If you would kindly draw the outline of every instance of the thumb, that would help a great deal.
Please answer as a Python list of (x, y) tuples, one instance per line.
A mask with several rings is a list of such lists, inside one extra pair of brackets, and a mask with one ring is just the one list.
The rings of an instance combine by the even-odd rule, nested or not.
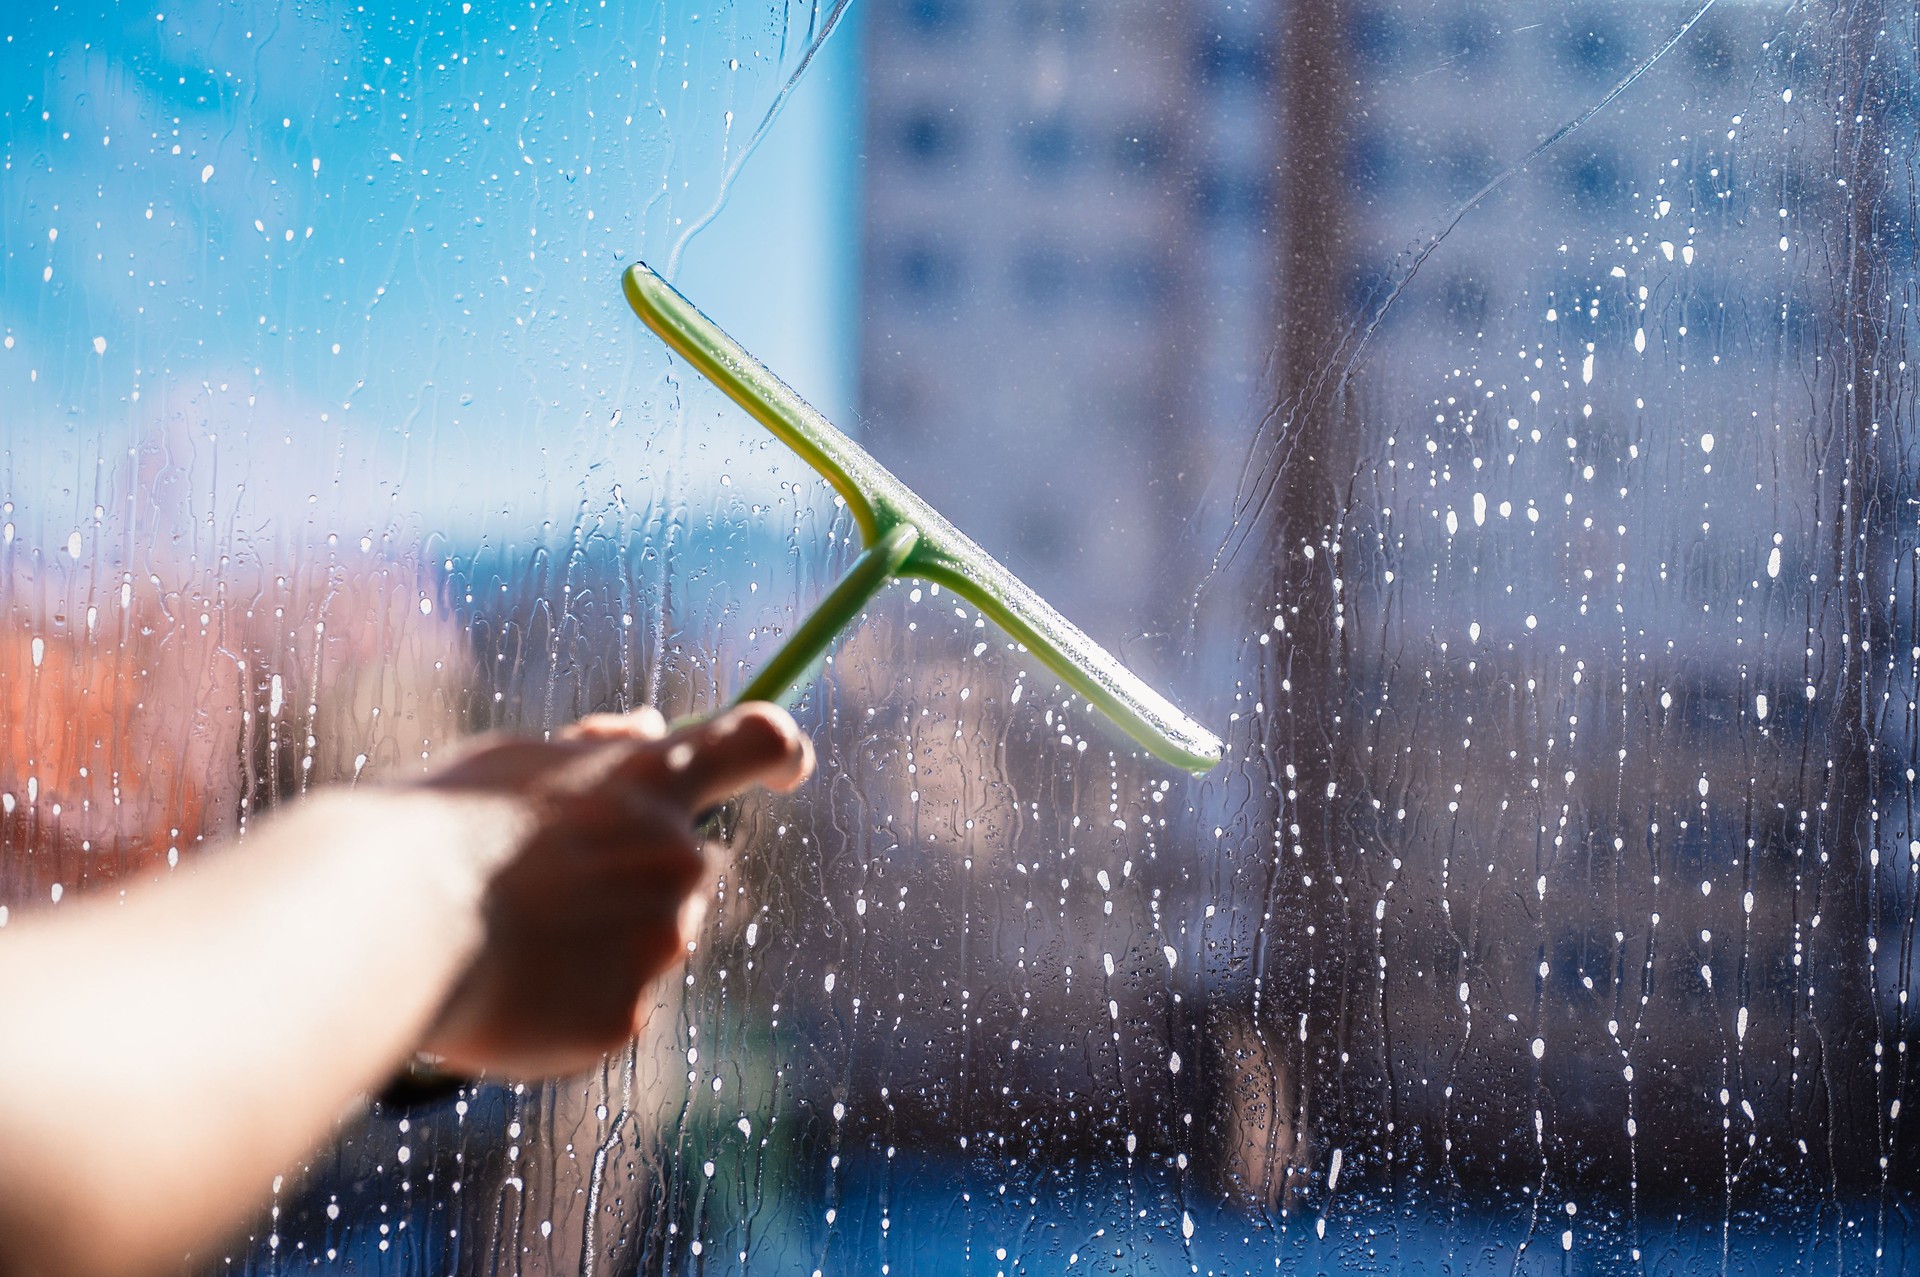
[(701, 811), (750, 786), (761, 785), (781, 792), (792, 791), (812, 773), (814, 762), (812, 745), (785, 710), (768, 702), (752, 702), (729, 709), (710, 719), (684, 727), (636, 752), (631, 761), (632, 779), (654, 783), (691, 811)]

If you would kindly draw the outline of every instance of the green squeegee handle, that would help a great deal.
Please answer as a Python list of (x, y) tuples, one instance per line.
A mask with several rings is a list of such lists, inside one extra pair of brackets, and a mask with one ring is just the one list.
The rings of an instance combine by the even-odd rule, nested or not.
[(866, 551), (738, 695), (737, 701), (782, 701), (874, 597), (897, 574), (920, 539), (912, 524), (897, 524)]
[[(916, 577), (950, 590), (972, 604), (1151, 753), (1196, 774), (1210, 770), (1225, 754), (1221, 740), (1149, 687), (848, 438), (650, 268), (638, 262), (622, 275), (625, 295), (638, 316), (672, 348), (825, 477), (845, 501), (870, 552), (903, 525), (917, 534), (888, 575)], [(852, 619), (887, 577), (861, 575), (871, 590), (830, 594), (837, 614), (802, 626), (789, 646), (804, 644), (789, 662), (781, 652), (765, 680), (770, 685), (797, 678), (832, 640), (834, 628)]]

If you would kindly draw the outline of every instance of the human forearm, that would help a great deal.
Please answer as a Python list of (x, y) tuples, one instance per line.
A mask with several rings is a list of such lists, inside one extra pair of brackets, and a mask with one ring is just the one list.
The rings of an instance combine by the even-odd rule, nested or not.
[(518, 836), (519, 808), (505, 800), (448, 797), (409, 789), (321, 798), (261, 825), (243, 847), (126, 901), (85, 903), (0, 933), (0, 1163), (0, 1258), (53, 1271), (130, 1271), (169, 1265), (231, 1223), (232, 1203), (257, 1198), (418, 1042), (457, 973), (469, 962), (482, 936), (481, 904), (491, 867)]
[(177, 1267), (185, 1254), (236, 1223), (272, 1181), (320, 1141), (350, 1103), (420, 1045), (471, 1071), (544, 1078), (585, 1068), (634, 1033), (646, 984), (683, 955), (679, 915), (706, 875), (694, 815), (751, 783), (791, 789), (809, 773), (812, 753), (789, 717), (772, 706), (740, 707), (668, 735), (657, 712), (594, 716), (552, 740), (483, 739), (416, 785), (310, 800), (189, 872), (119, 900), (67, 906), (0, 931), (0, 1272), (130, 1273)]

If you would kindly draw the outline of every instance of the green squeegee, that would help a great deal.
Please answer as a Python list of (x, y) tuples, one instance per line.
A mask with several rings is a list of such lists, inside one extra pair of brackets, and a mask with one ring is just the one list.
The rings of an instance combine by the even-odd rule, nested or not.
[(1155, 756), (1198, 774), (1212, 768), (1223, 756), (1222, 741), (1158, 694), (974, 543), (802, 399), (649, 267), (636, 263), (624, 276), (624, 291), (634, 310), (656, 334), (824, 476), (845, 500), (859, 526), (866, 549), (853, 567), (742, 692), (741, 700), (781, 700), (881, 588), (897, 577), (911, 577), (944, 587), (975, 606)]

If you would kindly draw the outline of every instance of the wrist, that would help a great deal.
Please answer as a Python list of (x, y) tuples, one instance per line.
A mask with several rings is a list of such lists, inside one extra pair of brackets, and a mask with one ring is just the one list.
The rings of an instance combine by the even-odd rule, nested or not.
[(270, 844), (276, 852), (299, 854), (310, 850), (333, 857), (345, 856), (370, 862), (391, 886), (424, 889), (429, 898), (477, 908), (493, 876), (530, 832), (535, 818), (517, 798), (468, 792), (449, 793), (414, 784), (324, 790), (281, 811), (249, 841)]
[(497, 875), (527, 839), (536, 818), (518, 798), (472, 792), (441, 792), (416, 784), (323, 791), (275, 816), (249, 839), (261, 857), (308, 862), (298, 877), (324, 882), (342, 895), (327, 945), (344, 954), (380, 954), (378, 964), (397, 1013), (389, 1056), (361, 1086), (376, 1088), (388, 1069), (403, 1068), (411, 1052), (427, 1044), (448, 1013), (450, 1001), (487, 942), (487, 898)]

